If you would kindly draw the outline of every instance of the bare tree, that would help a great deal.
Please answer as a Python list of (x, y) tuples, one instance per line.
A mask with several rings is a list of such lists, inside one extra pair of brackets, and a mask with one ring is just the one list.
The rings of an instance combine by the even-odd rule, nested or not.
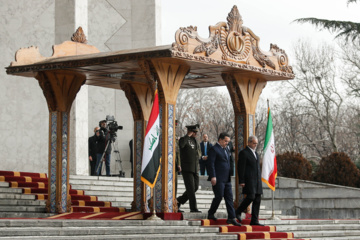
[(337, 137), (337, 131), (339, 127), (341, 118), (341, 110), (343, 103), (343, 98), (338, 90), (335, 82), (337, 75), (336, 66), (335, 51), (331, 46), (324, 44), (316, 49), (307, 42), (299, 41), (294, 50), (294, 56), (296, 60), (295, 70), (297, 79), (294, 81), (287, 81), (291, 88), (291, 90), (287, 96), (289, 98), (295, 96), (299, 96), (297, 103), (298, 107), (303, 109), (303, 111), (317, 123), (320, 130), (317, 136), (312, 137), (306, 134), (305, 136), (311, 144), (320, 144), (325, 147), (329, 143), (331, 147), (330, 151), (338, 152)]
[(347, 85), (347, 89), (350, 95), (357, 96), (355, 97), (360, 98), (360, 42), (351, 42), (345, 43), (341, 42), (339, 43), (341, 50), (340, 57), (344, 62), (344, 66), (342, 79), (345, 83)]

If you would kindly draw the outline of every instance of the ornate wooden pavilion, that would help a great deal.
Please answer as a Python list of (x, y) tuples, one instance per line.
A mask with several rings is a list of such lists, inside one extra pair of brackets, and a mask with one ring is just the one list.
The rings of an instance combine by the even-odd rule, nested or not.
[[(226, 86), (230, 94), (235, 114), (236, 144), (236, 152), (245, 147), (249, 136), (255, 134), (255, 111), (258, 99), (267, 82), (293, 79), (294, 75), (285, 51), (272, 44), (269, 51), (264, 51), (259, 48), (259, 37), (245, 26), (236, 6), (228, 13), (227, 22), (221, 22), (209, 27), (209, 36), (206, 40), (198, 35), (197, 28), (192, 26), (178, 29), (175, 35), (175, 42), (170, 46), (161, 46), (149, 48), (100, 53), (95, 47), (86, 44), (86, 39), (80, 27), (70, 40), (54, 47), (52, 57), (42, 57), (37, 47), (24, 48), (17, 51), (15, 60), (7, 69), (7, 74), (28, 77), (32, 77), (37, 79), (47, 101), (49, 112), (49, 168), (48, 173), (49, 181), (47, 211), (61, 213), (70, 211), (69, 178), (69, 123), (70, 108), (79, 90), (84, 84), (117, 89), (124, 91), (131, 107), (134, 120), (134, 197), (132, 205), (132, 211), (150, 211), (146, 200), (150, 198), (150, 189), (141, 182), (140, 175), (143, 143), (147, 121), (150, 114), (156, 81), (158, 81), (162, 132), (162, 158), (161, 169), (155, 189), (156, 193), (155, 207), (157, 212), (177, 212), (177, 206), (173, 174), (175, 170), (174, 162), (175, 156), (175, 106), (179, 88), (198, 88)], [(240, 189), (237, 183), (235, 205), (239, 202)]]

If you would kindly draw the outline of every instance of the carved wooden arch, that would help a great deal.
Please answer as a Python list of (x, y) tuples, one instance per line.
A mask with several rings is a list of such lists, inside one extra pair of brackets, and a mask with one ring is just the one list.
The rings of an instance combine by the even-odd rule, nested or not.
[(244, 113), (246, 110), (245, 103), (239, 88), (238, 84), (237, 84), (235, 79), (232, 74), (227, 73), (223, 73), (222, 76), (223, 79), (226, 85), (231, 99), (235, 114), (237, 114)]

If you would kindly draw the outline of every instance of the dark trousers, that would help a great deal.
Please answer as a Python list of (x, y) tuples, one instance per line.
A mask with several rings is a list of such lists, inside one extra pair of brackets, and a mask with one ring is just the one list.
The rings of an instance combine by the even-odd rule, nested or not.
[(200, 171), (200, 175), (206, 176), (205, 175), (205, 173), (207, 161), (202, 160), (201, 158), (199, 161)]
[[(106, 175), (109, 176), (110, 176), (110, 166), (111, 154), (105, 154), (105, 159)], [(94, 173), (97, 175), (101, 175), (102, 164), (103, 162), (101, 158), (102, 156), (102, 154), (97, 154), (97, 160), (96, 169), (99, 168), (98, 172)], [(100, 164), (100, 168), (99, 166)]]
[(199, 185), (199, 178), (198, 173), (188, 172), (182, 172), (184, 182), (186, 191), (183, 194), (183, 195), (177, 198), (178, 203), (183, 204), (185, 204), (189, 199), (190, 210), (195, 210), (197, 209), (197, 205), (195, 193), (198, 189)]
[(252, 214), (251, 223), (256, 223), (259, 221), (258, 216), (259, 218), (259, 214), (261, 199), (261, 194), (247, 194), (246, 198), (242, 201), (239, 207), (237, 208), (236, 213), (236, 214), (240, 214), (252, 203), (253, 203), (252, 207), (252, 211), (251, 216)]
[(96, 172), (96, 166), (97, 160), (96, 162), (96, 157), (92, 157), (92, 159), (94, 160), (90, 161), (90, 172), (92, 176), (95, 176), (96, 175), (95, 170)]
[(215, 186), (212, 186), (213, 191), (215, 196), (212, 201), (208, 214), (209, 216), (213, 216), (217, 210), (222, 199), (223, 198), (225, 199), (226, 209), (227, 209), (228, 219), (234, 219), (235, 217), (235, 212), (233, 204), (233, 200), (232, 187), (231, 182), (225, 183), (221, 182), (217, 182)]

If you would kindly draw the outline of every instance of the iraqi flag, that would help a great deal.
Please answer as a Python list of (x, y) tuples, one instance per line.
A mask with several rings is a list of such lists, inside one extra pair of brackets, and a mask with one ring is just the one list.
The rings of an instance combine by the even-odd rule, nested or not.
[(158, 92), (156, 89), (153, 105), (147, 127), (146, 132), (144, 143), (142, 164), (141, 171), (141, 179), (144, 183), (153, 188), (156, 182), (160, 168), (161, 157), (160, 134), (160, 122), (159, 109), (158, 96)]
[(262, 181), (266, 183), (269, 187), (271, 189), (275, 192), (275, 180), (277, 176), (277, 165), (275, 151), (274, 133), (270, 109), (269, 107), (268, 112), (268, 119), (266, 133), (264, 147), (264, 154), (262, 168)]

